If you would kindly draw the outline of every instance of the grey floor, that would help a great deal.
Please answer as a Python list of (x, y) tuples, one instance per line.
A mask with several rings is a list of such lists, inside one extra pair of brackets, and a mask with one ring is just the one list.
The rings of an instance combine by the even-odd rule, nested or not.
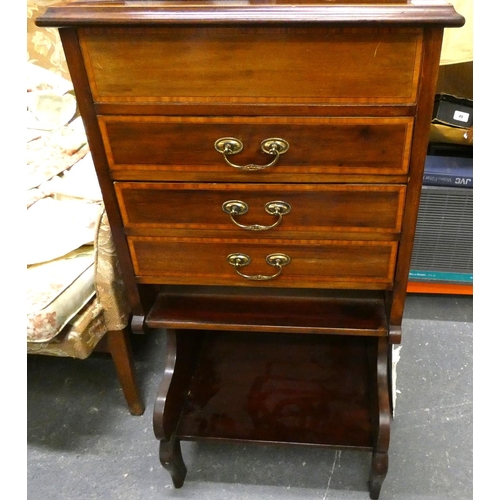
[[(188, 499), (213, 500), (368, 500), (367, 481), (370, 462), (368, 453), (301, 447), (246, 446), (182, 442), (182, 450), (189, 471), (183, 488), (176, 490), (158, 460), (158, 444), (152, 432), (152, 410), (158, 384), (162, 376), (165, 345), (163, 336), (155, 332), (145, 337), (134, 336), (134, 350), (139, 378), (147, 409), (142, 417), (134, 417), (127, 412), (111, 361), (105, 354), (82, 361), (29, 355), (27, 366), (27, 498), (31, 500), (82, 500), (93, 499), (126, 500)], [(403, 339), (397, 371), (397, 401), (391, 436), (389, 471), (382, 488), (380, 500), (453, 500), (472, 499), (472, 297), (409, 295), (403, 325)]]

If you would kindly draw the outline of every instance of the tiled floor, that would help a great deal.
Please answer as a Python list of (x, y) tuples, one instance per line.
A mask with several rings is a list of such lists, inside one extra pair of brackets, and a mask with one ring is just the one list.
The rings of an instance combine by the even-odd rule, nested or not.
[[(28, 500), (143, 500), (197, 499), (202, 500), (368, 500), (367, 481), (370, 462), (369, 453), (302, 447), (247, 446), (183, 442), (182, 446), (188, 472), (183, 488), (176, 490), (158, 460), (158, 443), (152, 431), (152, 413), (157, 387), (162, 375), (166, 345), (161, 334), (153, 333), (145, 337), (134, 337), (134, 349), (139, 378), (147, 408), (143, 416), (134, 418), (128, 412), (110, 359), (102, 354), (83, 361), (45, 357), (29, 356), (27, 380)], [(381, 500), (472, 500), (472, 298), (464, 296), (439, 296), (409, 295), (403, 327), (403, 340), (397, 372), (397, 406), (391, 432), (389, 472), (382, 487)]]

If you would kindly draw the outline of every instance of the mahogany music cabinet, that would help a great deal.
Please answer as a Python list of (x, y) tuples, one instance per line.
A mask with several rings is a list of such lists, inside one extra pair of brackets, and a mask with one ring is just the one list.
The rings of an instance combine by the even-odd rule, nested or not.
[(36, 24), (59, 28), (134, 313), (133, 328), (164, 328), (168, 339), (166, 367), (155, 404), (153, 428), (160, 443), (160, 462), (170, 471), (175, 487), (182, 487), (186, 473), (179, 441), (204, 439), (318, 445), (371, 451), (370, 498), (377, 498), (387, 471), (391, 405), (391, 345), (400, 342), (402, 318), (444, 27), (461, 26), (465, 20), (441, 0), (290, 0), (86, 1), (64, 2), (49, 8)]

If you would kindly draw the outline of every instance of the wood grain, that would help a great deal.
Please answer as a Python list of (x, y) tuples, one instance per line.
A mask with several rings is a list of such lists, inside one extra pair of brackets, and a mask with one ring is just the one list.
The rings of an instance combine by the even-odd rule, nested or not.
[[(464, 24), (464, 18), (442, 0), (320, 0), (176, 1), (80, 1), (51, 6), (37, 22), (39, 26), (59, 27), (66, 54), (134, 313), (149, 328), (164, 328), (168, 344), (166, 366), (154, 410), (154, 431), (160, 442), (160, 462), (170, 472), (175, 488), (182, 487), (186, 474), (179, 439), (205, 439), (310, 444), (371, 450), (370, 498), (377, 499), (389, 465), (391, 343), (399, 341), (443, 29)], [(235, 165), (267, 164), (271, 158), (260, 150), (261, 141), (274, 136), (287, 140), (291, 148), (270, 168), (250, 173), (230, 166), (213, 145), (221, 137), (235, 137), (244, 143), (243, 151), (229, 158)], [(251, 209), (237, 223), (269, 225), (277, 218), (263, 212), (267, 201), (287, 201), (293, 210), (265, 234), (243, 230), (221, 208), (229, 198), (244, 201)], [(266, 263), (267, 255), (278, 252), (288, 254), (292, 260), (281, 269)], [(230, 253), (247, 253), (252, 262), (238, 269), (226, 260)], [(267, 281), (246, 279), (267, 276)]]
[(414, 103), (416, 99), (422, 40), (422, 31), (414, 28), (364, 29), (256, 27), (220, 27), (130, 28), (81, 28), (79, 35), (94, 98), (98, 102), (112, 102), (116, 100), (178, 102), (251, 102), (284, 103), (304, 102), (319, 103)]
[[(209, 236), (217, 233), (235, 237), (248, 237), (254, 233), (260, 238), (337, 238), (336, 233), (354, 233), (352, 237), (374, 238), (376, 232), (379, 238), (394, 239), (400, 231), (404, 205), (405, 187), (400, 185), (274, 184), (156, 183), (120, 182), (115, 185), (125, 230), (130, 235), (192, 235)], [(248, 213), (234, 217), (235, 221), (244, 225), (260, 224), (266, 226), (273, 224), (279, 219), (265, 211), (265, 204), (272, 201), (284, 201), (290, 205), (292, 211), (284, 215), (280, 225), (265, 231), (251, 231), (239, 228), (221, 208), (225, 201), (240, 200), (248, 205)]]
[(199, 2), (193, 0), (165, 2), (157, 1), (117, 1), (110, 2), (93, 1), (69, 3), (49, 7), (44, 16), (37, 20), (38, 25), (50, 27), (102, 25), (162, 26), (185, 24), (231, 24), (236, 22), (243, 25), (250, 25), (254, 23), (321, 24), (327, 23), (354, 24), (367, 26), (384, 24), (389, 25), (407, 24), (449, 26), (463, 26), (464, 18), (455, 12), (451, 5), (441, 0), (414, 2), (407, 0), (296, 0), (292, 2), (269, 0), (247, 0), (242, 4), (239, 0), (232, 1), (204, 0), (202, 10)]
[(214, 333), (208, 336), (197, 369), (194, 374), (179, 424), (178, 436), (183, 439), (207, 439), (311, 444), (372, 449), (372, 430), (369, 382), (368, 350), (376, 349), (374, 339), (357, 337), (295, 336), (247, 333)]
[[(312, 290), (304, 291), (280, 289), (224, 287), (202, 287), (168, 286), (163, 289), (147, 317), (147, 324), (153, 328), (180, 329), (184, 330), (243, 331), (277, 333), (369, 336), (387, 336), (388, 330), (385, 311), (383, 292), (375, 291), (362, 291)], [(265, 300), (261, 299), (265, 293)]]
[[(194, 175), (201, 181), (219, 179), (224, 182), (228, 175), (245, 182), (292, 181), (297, 177), (320, 175), (405, 175), (408, 169), (413, 125), (413, 118), (307, 118), (285, 117), (261, 118), (241, 117), (157, 117), (99, 116), (99, 122), (112, 174), (122, 179), (139, 180), (154, 173), (163, 180), (192, 180)], [(265, 165), (273, 158), (261, 150), (261, 143), (264, 139), (276, 137), (284, 139), (290, 144), (289, 150), (281, 156), (273, 167), (255, 172), (240, 171), (225, 162), (222, 154), (216, 151), (214, 145), (217, 140), (225, 137), (233, 137), (243, 142), (243, 152), (230, 156), (230, 161), (238, 166), (250, 163)], [(140, 179), (132, 178), (139, 172)]]
[[(129, 237), (128, 239), (138, 281), (144, 283), (212, 285), (261, 286), (271, 287), (368, 288), (376, 289), (391, 288), (398, 242), (386, 241), (285, 240), (236, 239), (172, 238), (148, 237)], [(274, 275), (277, 269), (266, 263), (266, 256), (277, 252), (285, 253), (290, 256), (292, 261), (277, 279), (264, 282), (246, 280), (237, 274), (234, 267), (227, 263), (226, 258), (230, 253), (245, 253), (252, 259), (251, 264), (243, 268), (242, 273), (253, 275)]]

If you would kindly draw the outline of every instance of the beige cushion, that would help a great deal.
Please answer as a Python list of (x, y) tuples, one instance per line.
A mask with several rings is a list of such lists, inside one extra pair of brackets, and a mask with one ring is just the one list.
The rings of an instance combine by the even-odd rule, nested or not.
[(78, 120), (75, 125), (71, 124), (50, 132), (38, 134), (39, 136), (27, 142), (26, 169), (26, 189), (32, 189), (49, 180), (55, 176), (66, 170), (73, 165), (87, 154), (89, 150), (83, 128)]
[(25, 230), (33, 244), (28, 245), (25, 254), (28, 265), (46, 262), (66, 256), (70, 252), (79, 248), (83, 245), (94, 243), (96, 224), (102, 208), (100, 203), (74, 199), (60, 200), (49, 197), (45, 197), (32, 205), (27, 211)]
[(30, 354), (35, 354), (83, 359), (87, 358), (93, 351), (95, 347), (107, 332), (103, 310), (97, 299), (94, 297), (82, 309), (77, 315), (72, 318), (56, 337), (46, 342), (27, 342), (27, 352)]
[(27, 270), (27, 342), (46, 342), (55, 337), (90, 300), (95, 295), (94, 274), (94, 251), (93, 246), (84, 246), (60, 258), (41, 264), (29, 266)]

